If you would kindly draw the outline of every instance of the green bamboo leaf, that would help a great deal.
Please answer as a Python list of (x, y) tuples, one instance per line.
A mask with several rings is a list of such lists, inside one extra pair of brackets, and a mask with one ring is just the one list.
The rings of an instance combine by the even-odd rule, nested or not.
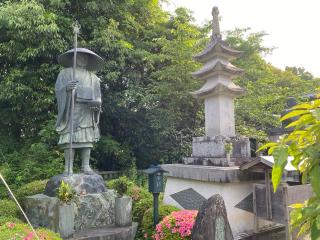
[(275, 166), (274, 166), (272, 170), (272, 181), (274, 192), (276, 192), (278, 186), (281, 180), (283, 169), (281, 167)]
[(273, 146), (271, 147), (270, 147), (268, 151), (268, 155), (272, 155), (273, 152), (277, 146)]
[(307, 103), (301, 103), (303, 104), (299, 104), (291, 108), (290, 110), (301, 109), (312, 109), (313, 107), (311, 104)]
[(283, 170), (286, 165), (288, 157), (288, 150), (285, 146), (281, 146), (276, 148), (275, 148), (272, 155), (274, 158), (274, 165), (272, 171), (272, 181), (274, 189), (274, 192), (276, 192), (278, 186), (281, 180)]
[(320, 215), (318, 215), (316, 219), (316, 224), (318, 229), (320, 229)]
[(303, 114), (308, 114), (309, 112), (309, 114), (311, 113), (307, 110), (296, 110), (292, 111), (285, 115), (279, 120), (281, 121), (285, 121), (283, 120), (289, 119), (294, 117), (299, 116)]
[(310, 173), (310, 177), (311, 183), (313, 190), (319, 198), (320, 196), (320, 167), (319, 165), (315, 165), (311, 170)]
[(297, 203), (293, 204), (289, 206), (290, 208), (299, 209), (304, 207), (304, 204), (300, 203)]
[(298, 120), (297, 120), (293, 122), (286, 126), (285, 127), (285, 128), (289, 128), (294, 127), (301, 123), (300, 119)]
[(320, 238), (320, 230), (317, 226), (317, 222), (315, 221), (314, 220), (311, 226), (311, 240), (319, 240)]
[(273, 146), (276, 146), (278, 144), (274, 142), (270, 142), (266, 144), (265, 144), (259, 148), (256, 152), (258, 152), (264, 150)]

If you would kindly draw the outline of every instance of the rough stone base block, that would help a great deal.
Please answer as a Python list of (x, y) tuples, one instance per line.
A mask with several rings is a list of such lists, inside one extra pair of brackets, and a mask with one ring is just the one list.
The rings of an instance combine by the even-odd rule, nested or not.
[(106, 188), (105, 183), (101, 175), (95, 174), (74, 174), (70, 176), (64, 175), (65, 174), (61, 174), (51, 178), (48, 182), (45, 189), (44, 194), (51, 197), (55, 197), (57, 193), (57, 190), (61, 184), (62, 181), (72, 186), (72, 187), (76, 192), (77, 193), (81, 195), (99, 193), (106, 192)]
[(75, 233), (73, 238), (69, 238), (68, 240), (133, 240), (136, 234), (138, 224), (134, 222), (132, 226), (122, 227), (117, 227), (113, 226), (103, 227), (99, 228), (89, 229), (85, 231)]
[(235, 163), (244, 161), (251, 157), (250, 148), (250, 143), (249, 138), (240, 136), (232, 137), (217, 136), (213, 137), (197, 137), (193, 138), (192, 149), (192, 153), (191, 157), (185, 158), (184, 161), (185, 164), (199, 165), (226, 166), (230, 166), (230, 162), (228, 162), (226, 158), (225, 143), (228, 142), (232, 143), (233, 147), (233, 151), (231, 154), (231, 162)]
[[(74, 227), (76, 231), (89, 228), (98, 227), (115, 224), (115, 200), (116, 194), (112, 189), (105, 192), (97, 194), (88, 194), (84, 196), (77, 196), (74, 200)], [(57, 232), (59, 228), (59, 215), (58, 211), (60, 203), (56, 197), (50, 197), (43, 194), (38, 194), (33, 196), (27, 197), (26, 202), (26, 212), (32, 224), (37, 227), (45, 227)]]
[(228, 162), (227, 158), (216, 158), (198, 157), (186, 157), (184, 158), (183, 159), (183, 163), (189, 165), (194, 165), (213, 166), (217, 166), (224, 167), (235, 166), (234, 161), (232, 158), (230, 162)]

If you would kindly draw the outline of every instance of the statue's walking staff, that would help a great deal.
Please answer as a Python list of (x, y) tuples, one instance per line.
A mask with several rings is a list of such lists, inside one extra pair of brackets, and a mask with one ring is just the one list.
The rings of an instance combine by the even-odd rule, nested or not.
[[(73, 142), (74, 128), (73, 130), (74, 111), (75, 92), (75, 88), (73, 88), (71, 92), (71, 100), (70, 119), (70, 137), (69, 152), (68, 171), (68, 175), (70, 175), (71, 171), (71, 165), (73, 148), (72, 144)], [(73, 68), (71, 82), (75, 82), (76, 68), (77, 48), (77, 38), (79, 33), (80, 27), (78, 23), (76, 21), (73, 27), (74, 33), (74, 44), (73, 63)]]

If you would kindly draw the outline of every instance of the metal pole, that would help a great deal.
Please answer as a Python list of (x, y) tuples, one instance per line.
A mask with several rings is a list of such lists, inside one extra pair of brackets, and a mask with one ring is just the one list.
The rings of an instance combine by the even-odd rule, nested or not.
[(154, 197), (153, 206), (153, 216), (154, 226), (156, 226), (158, 224), (159, 220), (159, 204), (158, 200), (159, 196), (159, 193), (153, 193), (153, 199)]
[[(68, 175), (72, 174), (71, 173), (71, 163), (73, 147), (72, 145), (73, 141), (73, 134), (74, 132), (73, 127), (74, 109), (74, 103), (75, 93), (75, 89), (72, 89), (71, 96), (71, 100), (70, 119), (70, 135), (69, 154), (68, 171)], [(79, 26), (77, 22), (74, 25), (74, 48), (73, 67), (72, 77), (71, 81), (73, 82), (75, 81), (76, 67), (77, 48), (77, 37), (79, 33)]]

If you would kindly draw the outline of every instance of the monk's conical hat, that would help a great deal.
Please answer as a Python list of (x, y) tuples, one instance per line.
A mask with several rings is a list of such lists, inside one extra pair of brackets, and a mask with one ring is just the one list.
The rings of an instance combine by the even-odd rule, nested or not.
[[(100, 56), (88, 49), (84, 48), (77, 48), (77, 53), (87, 54), (88, 56), (88, 64), (86, 68), (90, 71), (96, 71), (100, 69), (103, 65), (104, 61)], [(74, 49), (71, 49), (66, 52), (58, 56), (58, 63), (65, 67), (73, 67), (73, 59)]]

